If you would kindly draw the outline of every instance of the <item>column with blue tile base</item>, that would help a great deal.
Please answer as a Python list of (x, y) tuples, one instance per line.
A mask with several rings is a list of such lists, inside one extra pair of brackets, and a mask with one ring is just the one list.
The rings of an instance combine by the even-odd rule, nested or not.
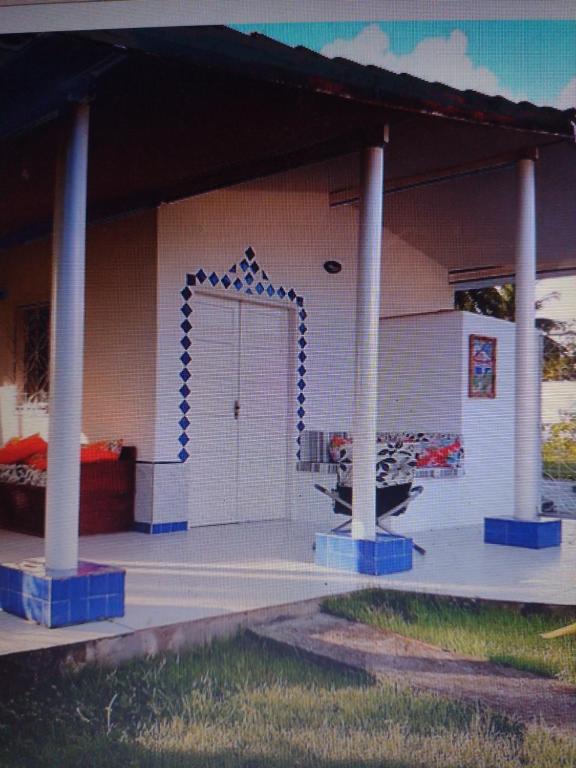
[(484, 542), (488, 543), (536, 549), (561, 546), (561, 520), (525, 520), (508, 517), (487, 517), (484, 522)]
[(411, 570), (412, 564), (413, 542), (410, 538), (385, 534), (377, 532), (375, 540), (353, 539), (350, 532), (316, 533), (315, 542), (315, 564), (335, 569), (370, 575), (381, 575)]
[(535, 164), (538, 155), (533, 153), (518, 160), (516, 165), (517, 179), (516, 191), (517, 197), (515, 257), (515, 276), (516, 294), (515, 317), (515, 440), (516, 447), (514, 489), (515, 502), (514, 517), (486, 517), (484, 527), (484, 541), (488, 543), (536, 549), (561, 546), (561, 520), (542, 520), (539, 516), (541, 509), (541, 398), (540, 394), (541, 364), (538, 335), (535, 329), (535, 294), (537, 274), (536, 199)]
[(52, 628), (120, 617), (124, 616), (125, 570), (80, 560), (76, 569), (64, 572), (54, 572), (47, 570), (43, 559), (32, 559), (18, 563), (0, 564), (0, 606), (4, 611)]

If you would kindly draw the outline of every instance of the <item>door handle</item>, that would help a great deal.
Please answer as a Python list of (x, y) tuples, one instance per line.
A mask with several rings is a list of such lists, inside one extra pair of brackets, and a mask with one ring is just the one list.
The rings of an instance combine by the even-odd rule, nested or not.
[(235, 400), (234, 403), (234, 419), (237, 420), (239, 419), (240, 409), (240, 404), (239, 400)]

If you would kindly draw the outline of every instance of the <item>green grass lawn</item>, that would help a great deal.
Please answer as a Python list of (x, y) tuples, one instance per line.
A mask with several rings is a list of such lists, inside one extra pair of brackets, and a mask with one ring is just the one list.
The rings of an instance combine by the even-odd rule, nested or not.
[(526, 615), (501, 607), (447, 597), (424, 596), (400, 592), (374, 589), (358, 592), (342, 597), (327, 598), (323, 603), (323, 609), (330, 613), (392, 631), (436, 645), (448, 650), (511, 665), (516, 668), (554, 677), (576, 685), (576, 636), (546, 640), (540, 637), (541, 633), (576, 621), (576, 608), (571, 616), (560, 618), (552, 616), (544, 611), (532, 611)]
[(330, 768), (479, 768), (565, 768), (576, 765), (576, 741), (541, 731), (529, 731), (487, 710), (375, 682), (367, 676), (320, 667), (293, 654), (278, 652), (243, 634), (237, 638), (185, 653), (132, 662), (110, 671), (91, 667), (34, 682), (32, 675), (1, 670), (2, 690), (0, 701), (0, 765), (4, 768), (110, 768), (151, 767), (259, 768), (303, 767)]

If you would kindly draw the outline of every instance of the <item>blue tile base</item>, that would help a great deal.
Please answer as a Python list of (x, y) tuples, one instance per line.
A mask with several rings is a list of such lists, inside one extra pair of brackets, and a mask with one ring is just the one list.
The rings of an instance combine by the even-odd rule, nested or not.
[(378, 533), (375, 541), (352, 539), (350, 531), (334, 533), (320, 533), (315, 536), (315, 564), (331, 568), (372, 575), (381, 575), (410, 570), (412, 566), (413, 543), (412, 539)]
[(56, 574), (47, 572), (42, 559), (32, 559), (19, 563), (0, 564), (0, 606), (4, 611), (52, 628), (124, 616), (125, 570), (80, 560), (75, 570)]
[(140, 522), (136, 521), (132, 526), (133, 530), (137, 532), (151, 534), (157, 534), (187, 531), (188, 529), (188, 521), (183, 521), (159, 523)]
[(513, 546), (535, 549), (560, 546), (561, 542), (561, 520), (541, 520), (528, 521), (507, 517), (486, 517), (484, 523), (484, 539), (485, 543)]

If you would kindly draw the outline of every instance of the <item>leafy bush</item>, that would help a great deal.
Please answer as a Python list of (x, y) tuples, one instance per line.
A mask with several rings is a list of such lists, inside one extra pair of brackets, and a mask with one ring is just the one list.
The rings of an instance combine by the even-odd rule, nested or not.
[(576, 479), (576, 413), (571, 413), (564, 416), (562, 421), (551, 426), (547, 437), (544, 441), (542, 447), (542, 455), (545, 474), (556, 479)]

